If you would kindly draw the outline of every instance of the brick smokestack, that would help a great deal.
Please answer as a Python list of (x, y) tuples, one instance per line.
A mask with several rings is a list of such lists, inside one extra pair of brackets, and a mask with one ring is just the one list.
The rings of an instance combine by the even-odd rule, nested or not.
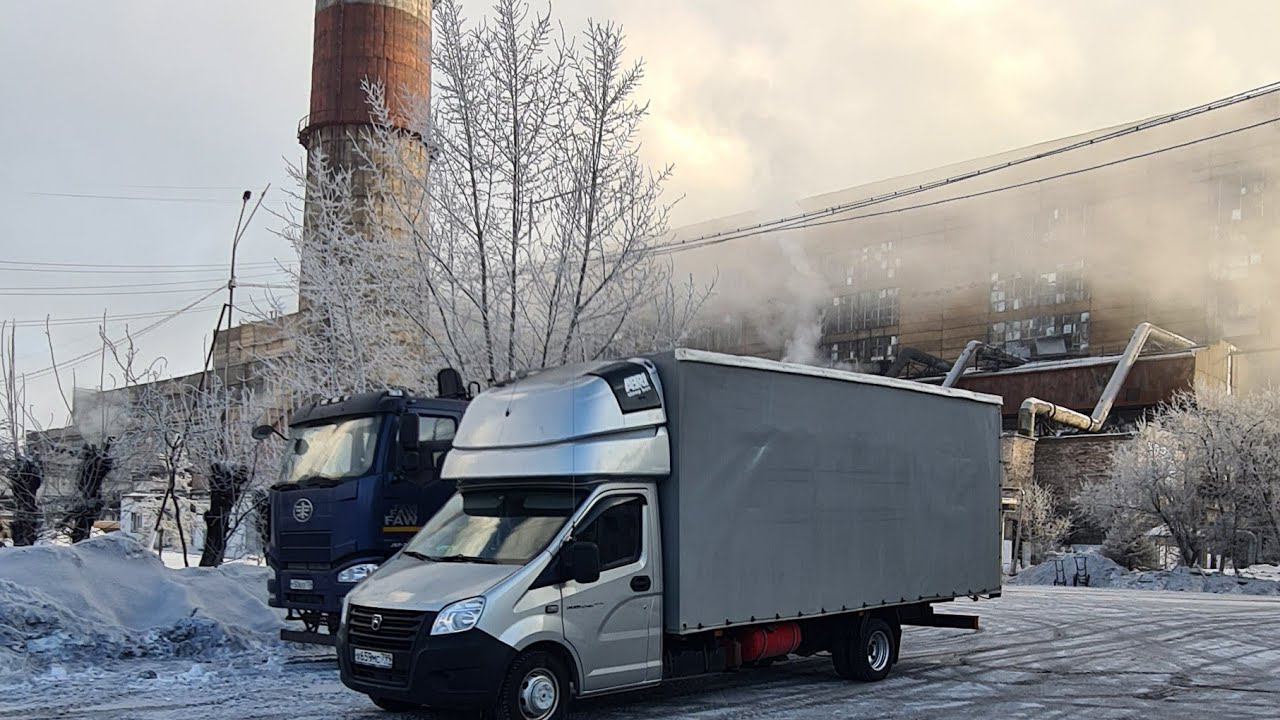
[[(331, 167), (359, 168), (361, 163), (355, 150), (363, 129), (371, 122), (366, 95), (360, 86), (365, 79), (382, 82), (393, 120), (403, 120), (405, 113), (402, 100), (406, 92), (429, 100), (430, 76), (431, 0), (316, 0), (310, 111), (300, 124), (299, 141), (308, 151), (308, 168), (314, 153), (323, 150)], [(428, 154), (424, 139), (405, 128), (401, 157), (419, 159), (422, 176), (427, 172)], [(357, 172), (353, 180), (358, 195), (369, 180)], [(300, 304), (307, 303), (305, 266)], [(362, 222), (379, 222), (376, 212), (364, 218)]]
[(399, 115), (401, 90), (408, 89), (428, 95), (430, 87), (430, 62), (431, 0), (317, 0), (315, 22), (310, 112), (299, 135), (301, 143), (309, 150), (315, 142), (357, 133), (360, 126), (369, 122), (365, 93), (360, 89), (364, 78), (383, 81), (393, 116)]

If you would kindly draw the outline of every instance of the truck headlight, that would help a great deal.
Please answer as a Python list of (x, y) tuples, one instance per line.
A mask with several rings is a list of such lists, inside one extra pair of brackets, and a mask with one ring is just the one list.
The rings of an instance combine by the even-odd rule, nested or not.
[(378, 565), (373, 563), (365, 563), (356, 565), (343, 569), (338, 573), (337, 580), (340, 583), (346, 583), (350, 584), (359, 582), (371, 574), (377, 569)]
[(480, 618), (485, 605), (485, 599), (481, 597), (476, 597), (453, 603), (442, 609), (435, 619), (430, 635), (440, 635), (460, 632), (472, 629), (477, 623)]

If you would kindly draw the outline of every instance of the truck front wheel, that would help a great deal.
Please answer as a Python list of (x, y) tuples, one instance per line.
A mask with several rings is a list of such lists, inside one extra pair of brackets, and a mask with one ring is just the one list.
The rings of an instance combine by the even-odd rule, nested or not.
[(863, 681), (878, 681), (887, 676), (891, 669), (896, 655), (896, 640), (898, 636), (888, 622), (879, 618), (868, 618), (866, 622), (854, 627), (847, 633), (836, 639), (832, 652), (833, 660), (837, 673), (847, 679)]
[(513, 661), (505, 677), (492, 713), (495, 720), (560, 720), (566, 717), (569, 697), (568, 673), (562, 662), (551, 653), (535, 650), (522, 653)]

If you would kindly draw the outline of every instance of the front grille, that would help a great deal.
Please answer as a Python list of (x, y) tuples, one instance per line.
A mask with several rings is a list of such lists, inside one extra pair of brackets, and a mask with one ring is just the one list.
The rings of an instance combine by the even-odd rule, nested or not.
[(330, 533), (323, 531), (318, 532), (280, 532), (280, 548), (287, 550), (308, 550), (323, 549), (327, 551), (330, 546)]
[[(434, 613), (415, 611), (380, 609), (354, 605), (348, 609), (347, 628), (347, 647), (390, 652), (393, 657), (392, 669), (381, 669), (358, 665), (353, 662), (349, 665), (353, 675), (367, 681), (386, 685), (407, 686), (414, 643), (426, 624), (434, 621)], [(373, 629), (373, 619), (375, 615), (382, 617), (377, 631)]]

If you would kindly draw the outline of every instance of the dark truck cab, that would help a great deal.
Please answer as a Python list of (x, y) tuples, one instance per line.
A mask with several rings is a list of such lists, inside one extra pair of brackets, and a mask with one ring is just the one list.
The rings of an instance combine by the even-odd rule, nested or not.
[[(453, 482), (441, 479), (439, 470), (470, 397), (460, 382), (441, 383), (443, 389), (453, 387), (452, 397), (419, 398), (398, 389), (332, 398), (299, 408), (291, 417), (281, 478), (269, 491), (269, 538), (265, 555), (274, 573), (268, 582), (269, 605), (288, 610), (287, 620), (302, 620), (305, 630), (282, 629), (281, 639), (332, 645), (344, 595), (408, 541), (454, 492)], [(264, 427), (260, 437), (274, 432)]]

